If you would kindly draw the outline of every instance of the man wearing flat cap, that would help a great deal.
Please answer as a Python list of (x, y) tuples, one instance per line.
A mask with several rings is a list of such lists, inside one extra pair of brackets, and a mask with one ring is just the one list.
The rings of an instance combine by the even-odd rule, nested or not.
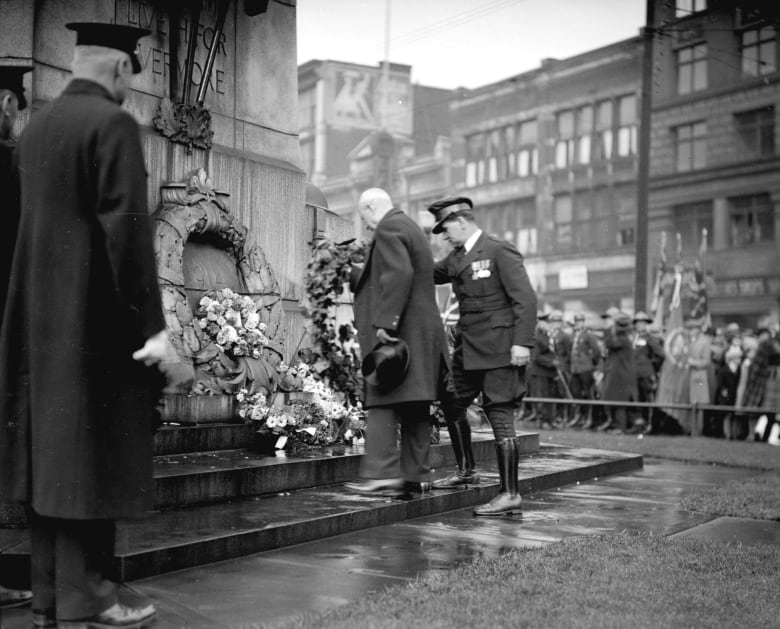
[[(449, 369), (446, 340), (436, 301), (433, 280), (433, 258), (425, 233), (409, 216), (395, 207), (387, 191), (372, 187), (361, 194), (358, 204), (361, 219), (373, 235), (363, 268), (354, 268), (349, 284), (354, 294), (354, 311), (365, 376), (364, 405), (367, 410), (366, 451), (360, 470), (361, 480), (345, 484), (350, 491), (372, 496), (398, 496), (409, 490), (416, 490), (431, 480), (429, 455), (431, 436), (430, 403), (440, 397), (439, 384)], [(401, 447), (399, 452), (396, 436), (399, 424), (401, 429)], [(392, 368), (384, 371), (378, 363), (388, 361)]]
[(146, 195), (146, 174), (138, 124), (122, 107), (133, 75), (141, 70), (135, 50), (138, 39), (149, 32), (112, 24), (79, 23), (67, 25), (77, 33), (72, 79), (61, 95), (36, 113), (19, 139), (13, 166), (20, 183), (20, 217), (0, 345), (0, 495), (26, 503), (30, 523), (34, 625), (44, 627), (142, 627), (156, 615), (153, 605), (126, 606), (118, 601), (118, 586), (107, 578), (114, 549), (116, 519), (137, 516), (152, 506), (152, 417), (162, 383), (158, 364), (172, 352), (163, 317)]
[(428, 208), (435, 218), (433, 233), (440, 233), (455, 249), (435, 266), (434, 281), (439, 284), (451, 283), (459, 304), (460, 319), (456, 329), (453, 365), (457, 413), (446, 419), (458, 463), (458, 473), (434, 483), (434, 487), (448, 487), (469, 483), (474, 471), (470, 432), (465, 410), (481, 392), (485, 412), (494, 432), (501, 485), (499, 494), (488, 503), (475, 509), (475, 516), (495, 516), (520, 511), (521, 503), (517, 480), (519, 451), (514, 424), (514, 411), (519, 407), (526, 390), (525, 366), (529, 363), (536, 322), (536, 296), (528, 278), (521, 254), (509, 243), (483, 233), (475, 221), (472, 201), (464, 196), (437, 201)]

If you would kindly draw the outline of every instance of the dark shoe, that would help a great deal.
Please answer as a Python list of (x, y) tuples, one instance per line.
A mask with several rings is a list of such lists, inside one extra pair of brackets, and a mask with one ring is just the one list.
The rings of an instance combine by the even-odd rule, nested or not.
[(465, 417), (461, 419), (447, 422), (448, 431), (458, 467), (458, 472), (446, 478), (432, 482), (432, 489), (444, 489), (462, 485), (473, 484), (479, 481), (479, 476), (475, 469), (475, 461), (472, 449), (471, 438), (471, 428)]
[(405, 493), (427, 493), (431, 491), (432, 487), (432, 483), (428, 481), (417, 482), (413, 481), (405, 481), (403, 488)]
[(460, 470), (444, 478), (436, 480), (431, 483), (432, 489), (447, 489), (459, 486), (478, 484), (480, 481), (480, 475), (475, 469), (468, 472), (461, 472)]
[(132, 607), (117, 603), (108, 609), (88, 619), (76, 621), (70, 620), (66, 621), (60, 620), (58, 625), (60, 629), (137, 629), (146, 625), (156, 617), (157, 612), (153, 605), (149, 604), (143, 607)]
[(7, 588), (0, 586), (0, 608), (4, 609), (23, 606), (29, 604), (32, 599), (32, 592), (28, 590), (19, 590)]
[(479, 516), (495, 516), (511, 514), (516, 511), (521, 511), (522, 498), (519, 494), (500, 493), (486, 504), (474, 509), (474, 515)]
[(344, 486), (348, 491), (364, 495), (386, 497), (396, 497), (402, 495), (404, 491), (404, 484), (402, 480), (398, 479), (367, 479), (365, 480), (345, 483)]
[(34, 629), (57, 629), (57, 622), (55, 612), (53, 609), (39, 610), (32, 609), (32, 625)]
[(518, 469), (519, 447), (517, 438), (504, 438), (496, 441), (497, 460), (501, 484), (500, 493), (486, 504), (474, 509), (474, 516), (494, 516), (508, 514), (521, 510), (522, 500), (518, 490)]

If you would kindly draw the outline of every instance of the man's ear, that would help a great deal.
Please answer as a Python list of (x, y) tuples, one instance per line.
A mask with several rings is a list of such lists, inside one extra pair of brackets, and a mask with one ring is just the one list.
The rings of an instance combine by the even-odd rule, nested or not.
[(5, 116), (10, 115), (12, 108), (12, 102), (14, 98), (13, 94), (10, 92), (5, 92), (0, 100), (0, 113)]

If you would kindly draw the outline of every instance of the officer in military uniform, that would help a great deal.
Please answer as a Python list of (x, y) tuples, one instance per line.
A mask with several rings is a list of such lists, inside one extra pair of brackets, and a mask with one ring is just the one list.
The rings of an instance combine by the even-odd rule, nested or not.
[[(601, 357), (601, 348), (596, 337), (585, 327), (585, 316), (581, 313), (577, 313), (574, 318), (574, 333), (570, 365), (571, 375), (571, 391), (574, 398), (579, 399), (592, 400), (594, 396), (594, 372)], [(572, 427), (582, 424), (585, 429), (593, 426), (592, 415), (592, 406), (588, 404), (586, 408), (581, 407), (569, 424)], [(584, 417), (588, 418), (583, 422)]]
[(433, 233), (441, 233), (455, 249), (434, 267), (434, 279), (437, 284), (451, 283), (459, 303), (460, 319), (455, 335), (453, 366), (457, 413), (447, 419), (459, 467), (458, 473), (438, 483), (434, 487), (451, 486), (464, 483), (473, 472), (473, 460), (466, 459), (471, 447), (466, 409), (481, 392), (485, 411), (494, 433), (501, 485), (500, 493), (488, 503), (474, 510), (475, 515), (488, 516), (508, 514), (521, 509), (517, 475), (519, 450), (514, 425), (514, 410), (519, 407), (526, 390), (525, 366), (529, 363), (536, 319), (536, 297), (524, 266), (522, 256), (509, 242), (484, 234), (474, 220), (472, 200), (464, 197), (440, 200), (428, 208), (435, 218)]

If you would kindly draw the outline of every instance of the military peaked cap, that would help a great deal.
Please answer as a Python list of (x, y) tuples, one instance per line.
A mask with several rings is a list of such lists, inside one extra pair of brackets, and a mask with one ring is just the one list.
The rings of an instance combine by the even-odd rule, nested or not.
[(131, 58), (133, 73), (139, 74), (142, 68), (137, 48), (139, 39), (150, 34), (149, 30), (130, 26), (107, 23), (83, 22), (73, 22), (65, 25), (70, 30), (76, 31), (77, 35), (76, 45), (87, 45), (107, 47), (119, 50), (128, 54)]
[(445, 199), (435, 202), (428, 207), (428, 211), (434, 215), (435, 223), (431, 231), (435, 234), (441, 233), (443, 230), (442, 226), (445, 220), (451, 215), (462, 210), (469, 210), (473, 209), (473, 203), (471, 199), (466, 197), (455, 197)]

